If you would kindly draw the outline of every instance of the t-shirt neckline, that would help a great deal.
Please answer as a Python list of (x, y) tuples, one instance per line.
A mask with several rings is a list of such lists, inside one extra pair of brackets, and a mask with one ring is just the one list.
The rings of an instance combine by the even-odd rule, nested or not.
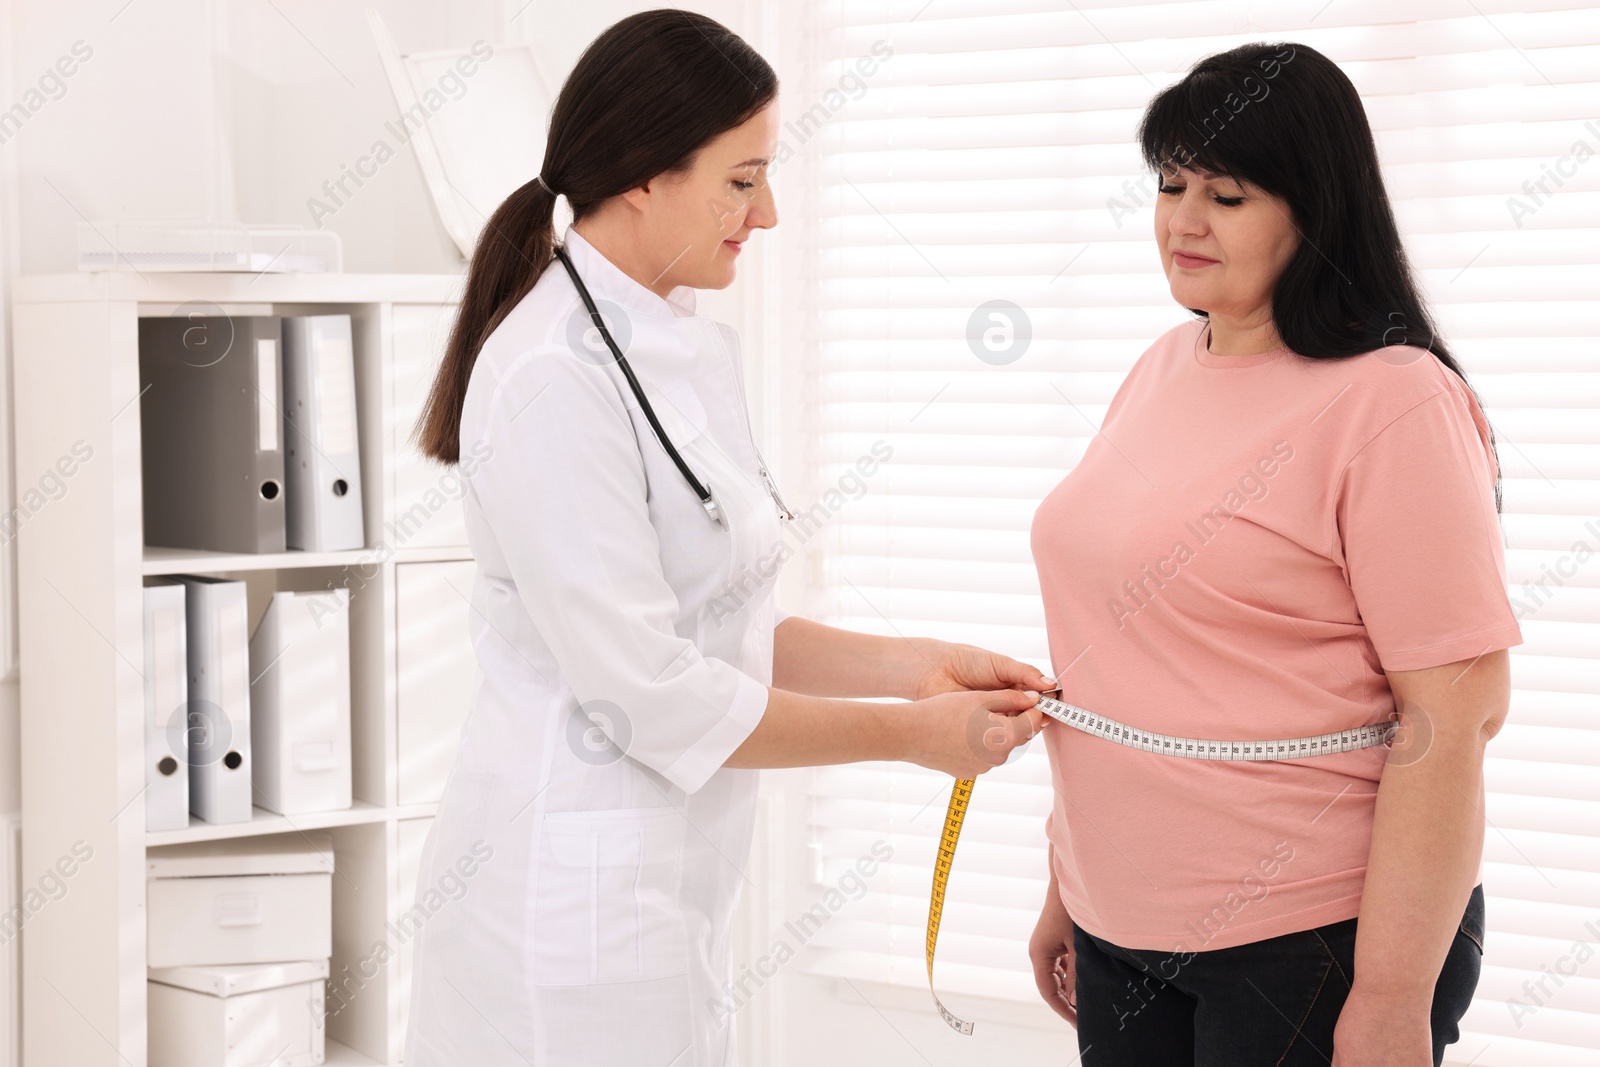
[(1224, 369), (1258, 366), (1275, 360), (1290, 353), (1290, 349), (1285, 345), (1264, 352), (1243, 355), (1221, 356), (1212, 353), (1208, 347), (1210, 336), (1210, 323), (1207, 321), (1202, 323), (1195, 340), (1194, 355), (1197, 362), (1206, 367)]

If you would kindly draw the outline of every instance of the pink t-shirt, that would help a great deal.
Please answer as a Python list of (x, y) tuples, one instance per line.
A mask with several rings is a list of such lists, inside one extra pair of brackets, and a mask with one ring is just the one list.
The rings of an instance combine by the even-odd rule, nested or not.
[[(1322, 734), (1389, 719), (1394, 699), (1384, 674), (1465, 660), (1522, 642), (1508, 599), (1487, 424), (1459, 378), (1424, 349), (1396, 345), (1344, 360), (1311, 360), (1286, 350), (1232, 357), (1212, 355), (1205, 323), (1194, 320), (1165, 332), (1132, 367), (1080, 462), (1040, 504), (1030, 532), (1055, 668), (1066, 700), (1130, 725), (1170, 735), (1210, 739), (1280, 739)], [(1044, 730), (1056, 797), (1047, 825), (1062, 897), (1075, 923), (1096, 936), (1127, 948), (1192, 952), (1230, 947), (1357, 916), (1385, 747), (1297, 760), (1224, 763), (1144, 753), (1054, 722)]]

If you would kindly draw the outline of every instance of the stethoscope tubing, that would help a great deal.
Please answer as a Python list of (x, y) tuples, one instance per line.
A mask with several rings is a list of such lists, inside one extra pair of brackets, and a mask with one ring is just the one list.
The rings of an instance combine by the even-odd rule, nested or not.
[(694, 491), (710, 517), (721, 525), (726, 525), (721, 509), (713, 497), (708, 484), (701, 484), (666, 434), (623, 353), (615, 341), (594, 301), (565, 250), (558, 245), (553, 253), (562, 262), (594, 324), (627, 380), (657, 438), (684, 478)]

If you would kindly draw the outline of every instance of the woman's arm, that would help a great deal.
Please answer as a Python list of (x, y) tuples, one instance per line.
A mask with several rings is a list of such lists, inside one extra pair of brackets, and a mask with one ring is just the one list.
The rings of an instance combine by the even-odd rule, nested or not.
[(1509, 655), (1502, 648), (1471, 660), (1426, 669), (1387, 672), (1401, 722), (1379, 785), (1369, 859), (1358, 921), (1353, 986), (1335, 1033), (1334, 1067), (1432, 1064), (1429, 1016), (1434, 987), (1477, 876), (1484, 834), (1483, 765), (1486, 744), (1502, 727), (1509, 707)]
[(1029, 943), (1029, 952), (1038, 991), (1050, 1008), (1075, 1028), (1077, 1027), (1076, 986), (1075, 926), (1061, 899), (1059, 885), (1053, 862), (1053, 844), (1047, 841), (1048, 886), (1040, 917)]
[(1028, 664), (982, 649), (928, 638), (871, 635), (830, 626), (793, 615), (778, 625), (774, 632), (773, 687), (816, 697), (896, 697), (912, 700), (965, 689), (986, 690), (1010, 688), (1040, 691), (1052, 689), (1056, 682)]

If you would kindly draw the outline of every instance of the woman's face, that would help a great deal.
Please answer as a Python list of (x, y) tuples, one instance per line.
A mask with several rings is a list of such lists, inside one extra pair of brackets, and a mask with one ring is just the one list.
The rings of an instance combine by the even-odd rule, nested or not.
[(723, 289), (733, 282), (741, 246), (754, 230), (774, 227), (778, 219), (772, 191), (767, 179), (768, 165), (775, 155), (779, 129), (777, 104), (773, 102), (746, 122), (717, 136), (700, 149), (687, 172), (664, 175), (625, 195), (640, 211), (641, 237), (651, 250), (651, 259), (661, 264), (661, 274), (651, 288), (663, 294), (680, 285), (701, 289)]
[(1170, 166), (1162, 170), (1162, 183), (1155, 207), (1155, 234), (1171, 293), (1182, 306), (1248, 323), (1270, 318), (1274, 285), (1300, 242), (1286, 201), (1254, 186), (1204, 170)]

